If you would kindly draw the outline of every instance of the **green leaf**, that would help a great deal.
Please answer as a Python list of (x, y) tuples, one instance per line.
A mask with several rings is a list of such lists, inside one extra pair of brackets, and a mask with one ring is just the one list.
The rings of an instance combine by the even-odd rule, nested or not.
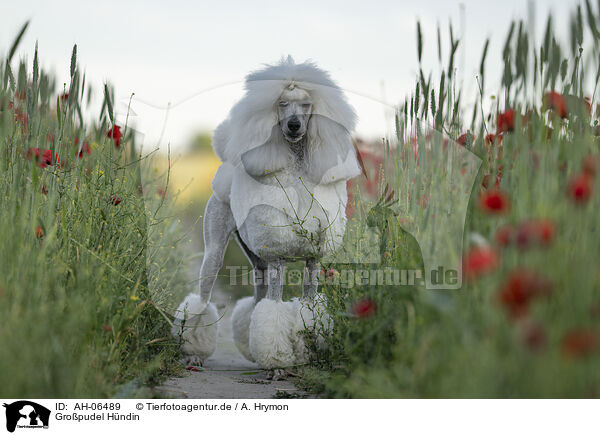
[(7, 76), (8, 76), (10, 88), (13, 95), (16, 90), (16, 84), (14, 76), (11, 68), (9, 64), (7, 62), (6, 66)]
[(7, 63), (9, 63), (12, 59), (21, 40), (28, 27), (30, 21), (26, 21), (24, 25), (22, 27), (14, 41), (9, 51), (9, 53), (7, 59)]
[(113, 112), (113, 106), (110, 97), (109, 88), (108, 90), (108, 86), (105, 82), (104, 90), (105, 98), (108, 114), (112, 124), (114, 125)]
[(419, 63), (421, 63), (422, 55), (423, 41), (421, 28), (420, 21), (417, 21), (417, 39), (418, 59)]
[(483, 90), (484, 88), (484, 72), (485, 62), (489, 46), (489, 42), (490, 42), (489, 38), (485, 41), (483, 52), (480, 64), (480, 70), (481, 86)]
[(437, 35), (438, 55), (438, 60), (441, 64), (442, 58), (442, 52), (441, 33), (439, 24), (438, 22), (437, 29)]
[(60, 102), (60, 98), (61, 97), (57, 96), (56, 103), (58, 124), (58, 128), (60, 131), (62, 123), (61, 122), (61, 113)]
[(36, 41), (34, 54), (33, 67), (33, 83), (34, 91), (35, 93), (35, 88), (37, 85), (39, 78), (39, 71), (38, 50), (38, 42)]
[(76, 68), (77, 50), (77, 46), (76, 43), (73, 47), (71, 59), (70, 68), (70, 73), (71, 77), (73, 77), (75, 73)]

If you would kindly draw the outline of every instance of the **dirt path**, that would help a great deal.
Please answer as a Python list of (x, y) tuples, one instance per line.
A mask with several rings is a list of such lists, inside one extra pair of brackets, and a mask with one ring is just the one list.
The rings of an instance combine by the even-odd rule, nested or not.
[(214, 299), (221, 315), (226, 310), (224, 317), (220, 320), (219, 333), (216, 352), (206, 360), (203, 367), (198, 367), (198, 372), (190, 371), (183, 377), (170, 379), (156, 390), (167, 396), (193, 399), (200, 398), (228, 398), (232, 399), (255, 398), (304, 398), (309, 397), (308, 393), (297, 389), (290, 380), (268, 380), (265, 371), (258, 368), (256, 364), (245, 359), (238, 351), (233, 341), (231, 325), (231, 313), (235, 302), (229, 302), (226, 295), (217, 290)]

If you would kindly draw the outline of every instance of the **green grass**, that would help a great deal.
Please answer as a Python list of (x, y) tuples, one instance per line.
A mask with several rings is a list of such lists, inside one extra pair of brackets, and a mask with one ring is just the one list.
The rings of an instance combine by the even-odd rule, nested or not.
[[(472, 234), (477, 233), (487, 240), (485, 248), (496, 260), (463, 283), (461, 290), (426, 290), (421, 286), (389, 286), (355, 285), (349, 288), (331, 282), (322, 286), (334, 324), (325, 349), (314, 346), (311, 366), (303, 368), (302, 386), (331, 397), (600, 397), (600, 219), (600, 186), (588, 163), (599, 158), (597, 88), (600, 71), (600, 20), (597, 12), (586, 2), (572, 17), (570, 42), (562, 45), (554, 34), (550, 20), (542, 44), (534, 48), (522, 22), (514, 23), (505, 42), (503, 83), (493, 95), (482, 91), (476, 103), (461, 100), (461, 88), (454, 78), (453, 57), (458, 41), (452, 39), (447, 69), (441, 71), (439, 85), (434, 86), (426, 73), (421, 70), (415, 90), (405, 101), (398, 115), (397, 146), (386, 150), (386, 179), (401, 202), (378, 211), (374, 220), (373, 203), (357, 192), (357, 214), (346, 231), (363, 233), (370, 220), (377, 228), (394, 213), (415, 225), (413, 235), (419, 239), (419, 221), (435, 205), (439, 211), (456, 203), (447, 191), (422, 191), (419, 186), (435, 186), (435, 180), (442, 172), (423, 169), (429, 162), (444, 161), (445, 150), (418, 128), (426, 123), (454, 140), (467, 133), (464, 146), (483, 160), (468, 206), (464, 240), (465, 252), (473, 254)], [(390, 235), (381, 265), (365, 266), (372, 268), (422, 269), (421, 252), (426, 253), (395, 219), (388, 219)], [(500, 174), (498, 189), (508, 198), (509, 207), (501, 213), (488, 213), (480, 204), (479, 195), (495, 189), (496, 175)], [(497, 133), (497, 117), (509, 108), (515, 111), (514, 129), (503, 133), (502, 144), (485, 145), (484, 138), (490, 133)], [(592, 192), (578, 203), (569, 192), (573, 178), (585, 173)], [(558, 110), (543, 103), (543, 95), (552, 90), (564, 95), (569, 111), (563, 120)], [(523, 225), (531, 219), (546, 219), (554, 230), (546, 242), (535, 242), (535, 232), (542, 224)], [(504, 247), (495, 237), (502, 225), (517, 227), (514, 243)], [(352, 312), (355, 302), (366, 299), (375, 303), (374, 314), (360, 318)], [(501, 293), (507, 289), (532, 295), (529, 303), (520, 304), (515, 299), (502, 301)], [(481, 86), (485, 77), (485, 50), (477, 80)], [(419, 200), (423, 193), (434, 195), (424, 208)], [(509, 282), (509, 275), (519, 273), (521, 287)], [(419, 154), (409, 153), (412, 139), (419, 144)], [(589, 96), (592, 112), (588, 113), (584, 98)], [(485, 174), (489, 174), (488, 189), (482, 186)], [(356, 266), (329, 264), (341, 270)], [(437, 243), (451, 243), (442, 236)]]
[[(146, 389), (166, 375), (177, 371), (178, 346), (171, 340), (169, 313), (187, 285), (183, 252), (176, 246), (180, 235), (175, 221), (169, 217), (169, 203), (156, 193), (166, 178), (149, 170), (150, 162), (136, 151), (135, 134), (121, 124), (123, 135), (119, 148), (107, 134), (113, 124), (108, 86), (98, 123), (87, 122), (85, 77), (78, 69), (74, 48), (67, 97), (55, 87), (53, 78), (39, 69), (37, 50), (30, 66), (12, 59), (19, 37), (0, 66), (0, 382), (4, 397), (98, 397), (147, 395), (152, 393)], [(51, 151), (50, 165), (45, 165), (43, 157), (36, 159), (32, 148)], [(90, 153), (78, 158), (79, 146), (85, 142), (90, 145)]]

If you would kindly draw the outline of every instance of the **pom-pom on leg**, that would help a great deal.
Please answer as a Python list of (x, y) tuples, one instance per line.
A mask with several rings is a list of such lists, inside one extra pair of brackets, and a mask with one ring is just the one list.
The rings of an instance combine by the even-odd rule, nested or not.
[(285, 302), (268, 299), (263, 299), (256, 306), (251, 316), (249, 346), (251, 354), (260, 367), (267, 369), (287, 367), (294, 365), (296, 360), (293, 343), (290, 334), (294, 319), (292, 302)]
[(180, 305), (175, 314), (174, 326), (171, 330), (172, 335), (181, 342), (182, 351), (185, 355), (185, 361), (194, 363), (194, 365), (202, 364), (215, 351), (218, 332), (218, 313), (214, 304), (210, 303), (207, 305), (202, 303), (199, 295), (193, 293), (188, 295)]

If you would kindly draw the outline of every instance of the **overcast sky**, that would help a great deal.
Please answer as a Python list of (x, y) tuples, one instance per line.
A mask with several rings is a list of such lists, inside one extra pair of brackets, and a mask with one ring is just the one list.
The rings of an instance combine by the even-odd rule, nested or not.
[[(488, 59), (488, 84), (496, 86), (500, 76), (500, 52), (511, 18), (528, 18), (528, 6), (525, 0), (479, 1), (472, 0), (454, 1), (432, 0), (408, 1), (337, 1), (323, 2), (306, 0), (293, 2), (255, 0), (251, 2), (119, 1), (105, 0), (101, 2), (63, 1), (32, 1), (16, 3), (4, 8), (0, 17), (0, 51), (5, 52), (24, 21), (31, 19), (30, 28), (20, 47), (20, 56), (30, 60), (37, 39), (42, 65), (55, 72), (61, 81), (67, 80), (72, 45), (77, 42), (80, 64), (101, 97), (101, 85), (106, 80), (116, 87), (118, 108), (123, 116), (130, 93), (134, 93), (135, 127), (144, 134), (146, 145), (154, 146), (161, 132), (168, 102), (177, 103), (194, 96), (170, 110), (162, 145), (168, 142), (175, 148), (182, 146), (195, 131), (214, 129), (242, 93), (241, 81), (248, 72), (290, 53), (298, 62), (310, 58), (332, 73), (334, 78), (346, 91), (359, 116), (358, 134), (366, 137), (384, 135), (390, 126), (384, 115), (387, 105), (395, 105), (412, 89), (417, 68), (416, 41), (416, 18), (420, 19), (423, 27), (427, 65), (437, 65), (436, 24), (440, 23), (447, 49), (449, 19), (462, 40), (457, 66), (467, 88), (473, 89), (484, 41), (490, 35), (492, 39)], [(535, 3), (537, 33), (542, 31), (549, 11), (553, 10), (557, 29), (566, 35), (567, 19), (578, 1), (541, 1)]]

